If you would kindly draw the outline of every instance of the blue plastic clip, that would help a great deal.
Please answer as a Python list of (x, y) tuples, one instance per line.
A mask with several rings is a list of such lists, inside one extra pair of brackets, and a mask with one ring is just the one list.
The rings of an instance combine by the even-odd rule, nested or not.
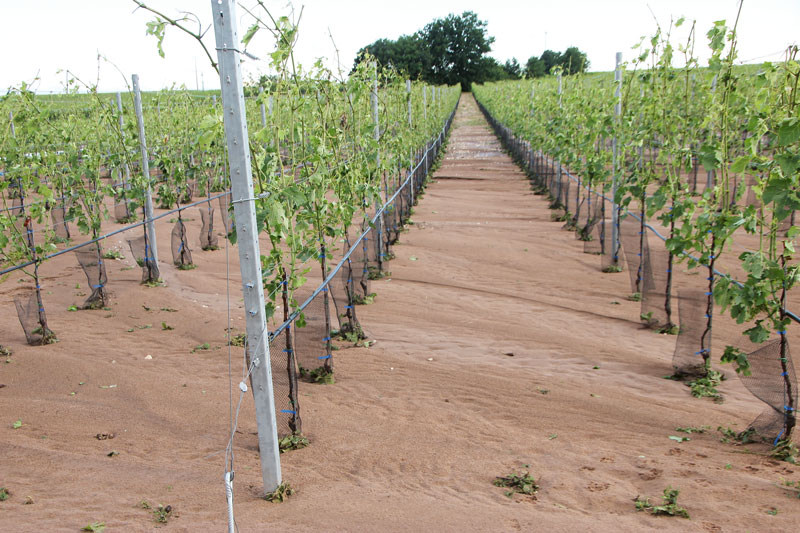
[(329, 354), (324, 356), (319, 356), (318, 358), (319, 360), (323, 360), (328, 359), (332, 357), (333, 356)]
[(282, 410), (279, 412), (283, 413), (292, 414), (298, 414), (294, 411), (290, 410)]

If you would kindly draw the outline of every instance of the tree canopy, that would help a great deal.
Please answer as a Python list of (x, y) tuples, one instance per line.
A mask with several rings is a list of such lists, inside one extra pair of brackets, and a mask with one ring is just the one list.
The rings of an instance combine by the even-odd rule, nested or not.
[(486, 21), (481, 21), (473, 11), (466, 11), (459, 15), (451, 14), (442, 19), (436, 19), (412, 35), (403, 35), (396, 40), (380, 39), (360, 49), (356, 55), (354, 67), (370, 54), (384, 67), (392, 67), (413, 79), (419, 79), (434, 84), (461, 85), (463, 91), (469, 91), (473, 82), (480, 83), (505, 79), (514, 79), (538, 77), (553, 73), (555, 68), (560, 67), (565, 74), (573, 74), (587, 70), (589, 65), (586, 55), (576, 47), (571, 47), (561, 53), (546, 49), (540, 57), (531, 57), (523, 67), (516, 58), (509, 59), (503, 64), (488, 55), (495, 38), (489, 35)]
[(420, 78), (430, 83), (451, 85), (460, 83), (463, 90), (468, 90), (472, 82), (486, 81), (488, 73), (495, 71), (494, 64), (484, 55), (490, 52), (494, 38), (487, 34), (487, 22), (479, 20), (474, 12), (466, 11), (460, 15), (451, 14), (442, 19), (437, 19), (429, 23), (421, 30), (409, 36), (402, 36), (396, 40), (380, 39), (358, 51), (355, 61), (356, 65), (369, 53), (385, 66), (391, 65), (413, 78)]

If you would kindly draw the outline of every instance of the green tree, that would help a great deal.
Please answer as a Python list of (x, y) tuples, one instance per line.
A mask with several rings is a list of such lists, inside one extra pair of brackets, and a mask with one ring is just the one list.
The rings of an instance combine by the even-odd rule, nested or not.
[(426, 25), (420, 34), (427, 44), (431, 65), (426, 77), (429, 82), (452, 85), (460, 83), (463, 91), (469, 91), (472, 81), (478, 81), (482, 76), (481, 68), (486, 65), (482, 60), (483, 56), (490, 51), (494, 38), (487, 35), (487, 22), (479, 20), (474, 12), (467, 11), (458, 16), (451, 14), (443, 19), (438, 19)]
[(507, 60), (503, 66), (503, 69), (507, 74), (510, 79), (520, 79), (522, 76), (522, 70), (520, 65), (516, 58), (512, 58)]
[(536, 78), (545, 76), (546, 70), (545, 63), (539, 58), (535, 56), (531, 56), (526, 63), (525, 72), (528, 78)]
[(561, 54), (557, 52), (550, 50), (545, 50), (540, 57), (540, 61), (544, 64), (544, 69), (546, 74), (550, 74), (553, 67), (561, 65)]
[(561, 53), (559, 64), (563, 67), (565, 74), (575, 74), (581, 72), (585, 72), (589, 66), (589, 62), (585, 53), (581, 52), (577, 47), (568, 47), (562, 55)]

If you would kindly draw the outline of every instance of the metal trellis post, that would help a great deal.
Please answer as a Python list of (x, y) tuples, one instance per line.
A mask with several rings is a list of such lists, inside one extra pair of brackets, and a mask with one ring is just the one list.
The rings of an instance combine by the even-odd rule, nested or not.
[(134, 94), (134, 104), (137, 121), (141, 154), (141, 167), (146, 185), (145, 196), (145, 215), (148, 221), (146, 225), (147, 248), (145, 251), (145, 261), (152, 259), (155, 265), (158, 265), (158, 256), (155, 226), (153, 219), (154, 215), (153, 209), (151, 183), (148, 152), (146, 143), (139, 77), (137, 74), (132, 74), (132, 82)]
[[(619, 259), (619, 211), (616, 203), (616, 199), (619, 177), (619, 153), (618, 138), (615, 132), (612, 143), (613, 160), (612, 165), (613, 172), (612, 183), (612, 214), (611, 251), (613, 264), (617, 266)], [(621, 94), (622, 80), (622, 73), (621, 68), (622, 56), (622, 52), (617, 52), (615, 60), (615, 104), (614, 108), (615, 124), (619, 125), (621, 117), (621, 106), (622, 98)]]
[(235, 0), (211, 0), (221, 85), (224, 119), (237, 238), (245, 308), (248, 360), (252, 371), (250, 375), (255, 405), (262, 478), (265, 492), (271, 492), (281, 484), (281, 475), (275, 407), (273, 391), (259, 244), (256, 223), (254, 194), (239, 52), (237, 48), (240, 44), (236, 23)]

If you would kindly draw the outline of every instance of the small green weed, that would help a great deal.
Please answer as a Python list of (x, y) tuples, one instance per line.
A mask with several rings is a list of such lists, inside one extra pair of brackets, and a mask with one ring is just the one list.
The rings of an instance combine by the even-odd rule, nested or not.
[(187, 264), (182, 264), (176, 265), (178, 269), (184, 271), (193, 270), (197, 268), (197, 265), (193, 263), (185, 263)]
[(301, 434), (297, 433), (298, 434), (293, 433), (284, 437), (279, 440), (279, 449), (281, 454), (290, 451), (304, 448), (309, 445), (309, 440)]
[(678, 427), (674, 430), (681, 432), (689, 434), (696, 433), (704, 433), (712, 428), (709, 426), (705, 426), (695, 427), (689, 426), (691, 427)]
[(265, 500), (274, 503), (280, 503), (284, 502), (287, 498), (295, 493), (295, 489), (291, 488), (288, 482), (284, 482), (279, 485), (273, 492), (267, 493), (264, 497)]
[(174, 330), (174, 327), (170, 326), (165, 322), (162, 321), (161, 324), (161, 329), (165, 331), (169, 331)]
[(794, 493), (796, 497), (800, 499), (800, 481), (792, 481), (781, 478), (781, 482), (778, 486), (787, 490)]
[(369, 305), (373, 303), (375, 298), (377, 294), (373, 292), (366, 296), (358, 294), (354, 295), (353, 300), (354, 300), (354, 304), (359, 305)]
[(672, 324), (668, 324), (655, 330), (658, 334), (672, 335), (678, 335), (680, 330), (679, 326)]
[(7, 488), (3, 487), (0, 487), (0, 501), (5, 501), (9, 499), (10, 495), (10, 493)]
[(622, 266), (616, 265), (610, 265), (602, 269), (603, 274), (604, 273), (617, 273), (622, 272), (623, 269)]
[(798, 464), (798, 449), (789, 439), (783, 439), (778, 441), (769, 454), (770, 457), (793, 464)]
[(113, 259), (118, 260), (124, 259), (124, 257), (120, 251), (116, 249), (108, 249), (103, 253), (102, 257), (105, 259), (109, 259), (109, 260)]
[(747, 444), (756, 442), (756, 432), (754, 428), (749, 428), (741, 432), (737, 432), (730, 428), (724, 428), (720, 426), (716, 429), (723, 435), (720, 439), (720, 442), (724, 443), (728, 443), (732, 441), (742, 444)]
[(247, 339), (246, 333), (241, 333), (232, 337), (229, 342), (229, 345), (237, 347), (244, 347), (246, 342), (246, 337)]
[(167, 523), (171, 515), (173, 509), (171, 505), (165, 505), (159, 504), (157, 508), (153, 509), (154, 521), (158, 523)]
[(679, 489), (674, 489), (667, 487), (664, 491), (662, 496), (663, 504), (655, 506), (650, 503), (648, 499), (641, 500), (638, 496), (634, 499), (635, 505), (637, 511), (647, 511), (654, 515), (678, 516), (689, 519), (689, 513), (682, 507), (678, 506), (677, 502), (677, 498), (679, 494)]
[(323, 365), (313, 370), (309, 370), (301, 366), (299, 368), (300, 376), (313, 382), (324, 384), (334, 384), (335, 380), (333, 372), (327, 371)]
[(12, 350), (1, 345), (0, 346), (0, 356), (4, 356), (7, 357), (12, 355)]
[(641, 301), (642, 297), (641, 293), (639, 292), (635, 292), (637, 293), (633, 293), (627, 297), (627, 300), (637, 302)]
[(377, 267), (370, 266), (368, 270), (368, 280), (376, 280), (391, 277), (391, 272), (383, 270), (378, 270)]
[(100, 533), (104, 531), (105, 527), (106, 527), (104, 522), (94, 522), (88, 524), (81, 529), (81, 531), (96, 533)]
[(719, 372), (709, 368), (706, 375), (693, 381), (688, 382), (687, 385), (691, 390), (691, 395), (698, 398), (709, 397), (716, 403), (722, 403), (723, 399), (722, 394), (715, 388), (724, 380), (724, 376)]
[(503, 493), (510, 498), (515, 494), (522, 494), (530, 497), (536, 499), (535, 495), (538, 491), (539, 487), (536, 483), (535, 479), (530, 475), (529, 471), (524, 471), (518, 474), (514, 473), (504, 477), (496, 477), (492, 485), (509, 489)]
[(191, 353), (194, 353), (201, 350), (205, 351), (210, 349), (210, 344), (206, 342), (199, 345), (198, 345), (193, 349)]
[(20, 418), (11, 425), (12, 429), (19, 429), (23, 424)]

